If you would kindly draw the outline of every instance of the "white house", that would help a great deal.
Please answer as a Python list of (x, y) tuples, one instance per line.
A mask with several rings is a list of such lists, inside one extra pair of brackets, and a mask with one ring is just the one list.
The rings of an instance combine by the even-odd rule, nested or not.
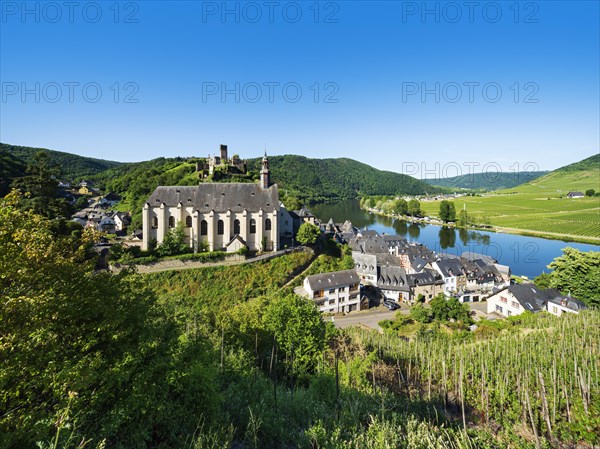
[(360, 278), (355, 270), (345, 270), (341, 271), (319, 274), (306, 277), (304, 281), (304, 289), (308, 298), (314, 300), (322, 312), (329, 312), (333, 313), (350, 312), (360, 310), (361, 306), (360, 301)]
[(546, 311), (558, 316), (565, 312), (576, 313), (586, 308), (585, 304), (581, 301), (570, 296), (563, 296), (557, 289), (551, 289), (541, 290), (531, 283), (508, 286), (491, 296), (487, 300), (487, 313), (496, 313), (507, 317), (517, 315), (527, 311), (533, 312)]
[(377, 282), (378, 287), (386, 299), (398, 302), (403, 300), (407, 301), (410, 300), (410, 288), (405, 270), (399, 266), (382, 266), (381, 265)]
[(355, 264), (355, 270), (359, 276), (363, 285), (368, 284), (375, 286), (377, 283), (378, 266), (377, 268), (377, 256), (374, 254), (367, 254), (356, 251), (352, 251), (352, 257)]
[(142, 215), (143, 223), (143, 249), (147, 250), (154, 239), (159, 245), (167, 233), (179, 223), (183, 223), (186, 242), (194, 251), (198, 251), (200, 245), (207, 245), (210, 251), (226, 249), (237, 235), (242, 239), (250, 251), (264, 250), (271, 251), (279, 249), (280, 235), (279, 229), (280, 205), (277, 184), (271, 185), (268, 160), (265, 154), (260, 175), (260, 183), (201, 183), (197, 186), (158, 186), (144, 206)]

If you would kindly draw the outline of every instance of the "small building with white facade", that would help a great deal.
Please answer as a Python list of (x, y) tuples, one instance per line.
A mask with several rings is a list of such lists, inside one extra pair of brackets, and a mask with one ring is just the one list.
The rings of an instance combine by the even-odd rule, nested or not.
[(360, 283), (360, 278), (355, 270), (344, 270), (342, 271), (332, 272), (307, 276), (304, 281), (304, 289), (308, 298), (313, 300), (322, 312), (339, 313), (356, 311), (361, 310)]

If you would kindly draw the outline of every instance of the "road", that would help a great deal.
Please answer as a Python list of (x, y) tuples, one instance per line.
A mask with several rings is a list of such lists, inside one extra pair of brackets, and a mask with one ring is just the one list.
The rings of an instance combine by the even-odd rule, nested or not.
[[(397, 311), (390, 311), (382, 306), (373, 308), (358, 312), (353, 312), (346, 315), (333, 315), (333, 321), (337, 327), (344, 328), (356, 325), (371, 328), (377, 330), (379, 329), (378, 322), (388, 319), (393, 320)], [(467, 303), (473, 312), (475, 310), (475, 320), (484, 317), (489, 317), (486, 312), (487, 306), (487, 302), (478, 302), (474, 303)], [(409, 307), (403, 303), (400, 310), (404, 314), (409, 314)], [(332, 320), (329, 316), (326, 320)]]
[[(350, 313), (346, 315), (333, 315), (333, 321), (337, 327), (344, 328), (356, 325), (360, 325), (377, 330), (379, 328), (378, 323), (383, 320), (389, 319), (390, 320), (394, 319), (397, 311), (391, 311), (382, 306), (373, 308), (363, 311)], [(405, 314), (409, 313), (408, 307), (404, 306), (400, 310)]]

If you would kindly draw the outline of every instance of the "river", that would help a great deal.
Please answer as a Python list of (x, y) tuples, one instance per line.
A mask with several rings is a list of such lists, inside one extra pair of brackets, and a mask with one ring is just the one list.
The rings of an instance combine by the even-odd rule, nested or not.
[(547, 265), (555, 258), (562, 254), (562, 249), (568, 246), (584, 251), (599, 251), (600, 247), (596, 245), (570, 242), (510, 234), (449, 228), (435, 225), (413, 223), (372, 214), (360, 209), (358, 200), (347, 200), (336, 203), (313, 205), (310, 209), (316, 217), (325, 222), (332, 218), (337, 223), (348, 219), (359, 229), (371, 229), (380, 233), (399, 235), (408, 240), (422, 243), (434, 251), (459, 255), (466, 251), (470, 251), (491, 256), (501, 264), (510, 266), (513, 274), (532, 278), (548, 270)]

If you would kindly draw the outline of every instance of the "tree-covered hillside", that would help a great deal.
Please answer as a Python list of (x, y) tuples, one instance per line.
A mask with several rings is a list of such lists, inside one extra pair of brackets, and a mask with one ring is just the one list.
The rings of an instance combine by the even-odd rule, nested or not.
[(24, 161), (0, 147), (0, 198), (7, 194), (10, 188), (10, 185), (14, 179), (21, 177), (25, 175), (26, 165)]
[[(406, 175), (385, 171), (378, 170), (368, 165), (347, 158), (325, 159), (311, 159), (297, 155), (269, 156), (269, 162), (273, 180), (283, 189), (288, 190), (293, 195), (306, 202), (316, 202), (340, 199), (352, 199), (358, 196), (371, 195), (396, 195), (401, 194), (414, 195), (438, 192), (440, 190), (414, 178)], [(260, 158), (248, 160), (249, 169), (258, 172), (260, 168)]]
[(119, 162), (110, 161), (86, 157), (64, 152), (45, 149), (11, 145), (0, 142), (0, 149), (17, 157), (26, 163), (30, 163), (33, 159), (35, 154), (43, 150), (47, 152), (49, 156), (49, 162), (50, 164), (59, 166), (63, 177), (71, 181), (79, 181), (92, 175), (123, 164)]
[(500, 173), (496, 172), (484, 173), (477, 173), (445, 178), (429, 179), (423, 179), (423, 181), (431, 185), (445, 187), (453, 189), (462, 189), (485, 190), (491, 191), (501, 189), (505, 189), (514, 187), (540, 177), (549, 172), (543, 171), (533, 171), (531, 172), (518, 172)]

